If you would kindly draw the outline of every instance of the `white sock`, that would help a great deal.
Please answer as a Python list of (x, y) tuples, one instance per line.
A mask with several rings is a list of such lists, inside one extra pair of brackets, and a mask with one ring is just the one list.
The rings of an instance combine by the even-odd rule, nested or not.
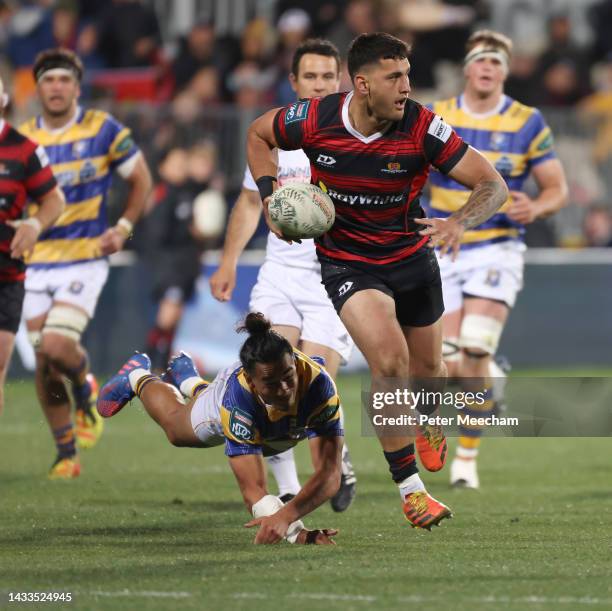
[(180, 385), (180, 391), (184, 396), (191, 397), (193, 393), (194, 388), (205, 381), (199, 376), (192, 376), (183, 381)]
[(282, 496), (289, 493), (295, 495), (300, 491), (301, 487), (299, 482), (294, 457), (292, 448), (284, 452), (273, 456), (265, 458), (272, 472), (277, 483), (279, 492), (277, 496)]
[(468, 460), (474, 459), (478, 456), (479, 448), (463, 448), (462, 446), (458, 446), (456, 452), (456, 456), (463, 459)]
[(398, 484), (399, 491), (401, 496), (402, 500), (405, 500), (406, 496), (412, 493), (421, 491), (425, 491), (425, 487), (417, 472), (404, 480)]
[(130, 384), (133, 391), (136, 392), (136, 388), (138, 383), (141, 378), (147, 375), (151, 375), (151, 371), (147, 370), (139, 368), (140, 369), (135, 369), (130, 372), (128, 377), (129, 377)]

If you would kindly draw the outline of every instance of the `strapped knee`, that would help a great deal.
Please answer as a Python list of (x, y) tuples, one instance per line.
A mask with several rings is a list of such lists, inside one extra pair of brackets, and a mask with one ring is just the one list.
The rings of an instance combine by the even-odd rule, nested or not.
[(90, 319), (85, 312), (69, 306), (61, 305), (55, 305), (49, 311), (42, 333), (55, 333), (71, 339), (78, 342)]
[(459, 341), (459, 345), (468, 356), (475, 358), (485, 357), (496, 353), (503, 329), (503, 323), (494, 318), (487, 316), (472, 314), (468, 314), (463, 318)]
[(443, 353), (443, 360), (447, 362), (459, 362), (461, 359), (461, 350), (459, 344), (459, 339), (456, 337), (450, 337), (443, 340), (442, 355)]
[(31, 344), (35, 351), (39, 349), (41, 342), (41, 335), (42, 337), (41, 331), (28, 331), (27, 335), (28, 337), (29, 343)]

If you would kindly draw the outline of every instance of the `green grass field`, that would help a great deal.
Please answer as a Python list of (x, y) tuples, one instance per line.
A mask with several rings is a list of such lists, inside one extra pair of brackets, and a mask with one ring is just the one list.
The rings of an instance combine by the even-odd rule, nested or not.
[[(359, 479), (357, 498), (348, 512), (337, 515), (327, 505), (305, 519), (307, 525), (340, 528), (336, 547), (252, 546), (253, 532), (241, 527), (248, 519), (221, 448), (202, 450), (172, 448), (136, 401), (110, 422), (98, 447), (82, 455), (83, 475), (73, 482), (51, 482), (44, 479), (55, 452), (29, 382), (8, 382), (5, 413), (0, 421), (0, 606), (15, 607), (7, 602), (7, 592), (65, 591), (73, 594), (72, 609), (373, 609), (425, 608), (474, 609), (545, 609), (612, 608), (612, 445), (609, 439), (486, 439), (480, 460), (481, 492), (450, 490), (447, 472), (423, 475), (431, 493), (451, 506), (456, 516), (432, 532), (412, 530), (403, 520), (399, 498), (375, 439), (360, 436), (359, 379), (343, 378), (339, 384), (347, 415), (348, 440)], [(302, 479), (310, 472), (306, 446), (297, 451)], [(44, 608), (64, 606), (45, 602)]]

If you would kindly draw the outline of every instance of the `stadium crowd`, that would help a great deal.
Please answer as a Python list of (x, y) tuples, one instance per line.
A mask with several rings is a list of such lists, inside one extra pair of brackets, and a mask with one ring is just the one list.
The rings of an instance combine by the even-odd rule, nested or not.
[[(132, 128), (154, 168), (172, 146), (192, 146), (198, 139), (211, 138), (219, 145), (219, 164), (226, 177), (228, 201), (233, 201), (244, 162), (241, 151), (247, 123), (265, 108), (288, 103), (294, 98), (287, 79), (293, 50), (308, 36), (325, 36), (345, 52), (351, 39), (358, 33), (386, 30), (413, 45), (411, 81), (414, 98), (426, 103), (458, 93), (462, 83), (461, 62), (469, 32), (484, 25), (506, 33), (516, 42), (505, 92), (524, 103), (541, 107), (557, 138), (557, 149), (568, 170), (570, 206), (553, 219), (536, 223), (528, 230), (527, 243), (533, 246), (598, 246), (610, 244), (612, 176), (612, 43), (608, 33), (612, 22), (612, 0), (551, 1), (455, 0), (237, 0), (226, 2), (199, 0), (178, 3), (133, 0), (0, 0), (0, 73), (12, 97), (10, 116), (14, 122), (31, 115), (35, 108), (35, 84), (30, 70), (38, 51), (59, 45), (77, 51), (86, 67), (83, 98), (108, 109)], [(351, 87), (345, 69), (341, 89)]]

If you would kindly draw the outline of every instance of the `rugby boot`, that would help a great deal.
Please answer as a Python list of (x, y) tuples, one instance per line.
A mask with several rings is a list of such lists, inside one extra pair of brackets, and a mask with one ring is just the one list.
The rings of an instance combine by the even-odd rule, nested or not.
[(432, 526), (437, 526), (443, 519), (452, 517), (452, 513), (449, 508), (432, 497), (424, 490), (408, 494), (405, 498), (403, 506), (404, 515), (410, 523), (412, 527), (430, 530)]
[(331, 507), (336, 512), (343, 512), (351, 505), (356, 493), (356, 478), (353, 466), (346, 446), (344, 446), (342, 455), (341, 474), (341, 482), (339, 490), (330, 500)]
[(79, 459), (77, 455), (72, 455), (74, 456), (64, 457), (58, 456), (56, 460), (53, 464), (48, 474), (48, 479), (53, 480), (66, 480), (73, 479), (79, 476), (81, 469)]
[(434, 472), (442, 469), (446, 461), (447, 449), (447, 442), (441, 426), (428, 424), (418, 427), (415, 443), (421, 463), (429, 471)]
[(81, 393), (80, 402), (76, 402), (75, 425), (77, 444), (81, 449), (89, 449), (95, 446), (102, 434), (104, 426), (104, 422), (97, 410), (96, 405), (99, 389), (98, 383), (95, 377), (92, 373), (88, 373), (86, 377), (86, 392)]
[(150, 370), (151, 363), (150, 359), (146, 354), (140, 353), (135, 353), (130, 358), (121, 368), (118, 372), (105, 383), (100, 390), (97, 402), (97, 408), (100, 415), (105, 418), (112, 417), (117, 413), (130, 401), (135, 397), (135, 393), (132, 389), (129, 378), (129, 373), (137, 369)]

